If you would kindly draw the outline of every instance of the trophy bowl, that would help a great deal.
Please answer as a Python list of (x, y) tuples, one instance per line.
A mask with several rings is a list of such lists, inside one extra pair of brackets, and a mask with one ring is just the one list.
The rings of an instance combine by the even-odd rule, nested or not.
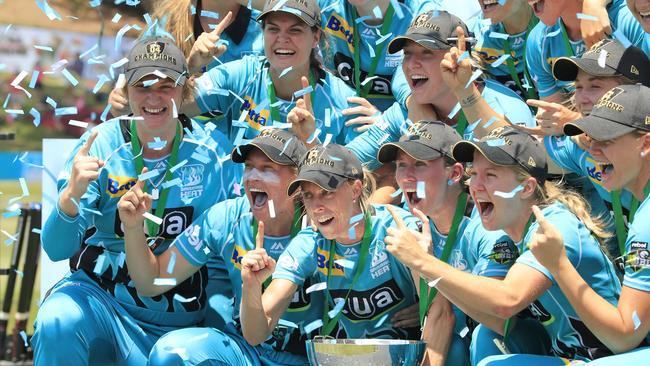
[(365, 366), (369, 365), (378, 366), (418, 366), (421, 362), (427, 345), (422, 341), (377, 339), (337, 339), (315, 338), (306, 342), (307, 353), (311, 366)]

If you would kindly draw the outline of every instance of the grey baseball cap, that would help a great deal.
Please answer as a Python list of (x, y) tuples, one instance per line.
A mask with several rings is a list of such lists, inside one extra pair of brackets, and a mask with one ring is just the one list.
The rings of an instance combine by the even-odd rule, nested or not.
[(321, 10), (316, 0), (266, 0), (262, 13), (257, 18), (258, 21), (262, 21), (265, 17), (274, 12), (283, 12), (292, 14), (296, 16), (306, 23), (308, 26), (312, 27), (321, 25)]
[(319, 145), (309, 150), (303, 157), (299, 169), (297, 178), (288, 186), (288, 195), (291, 196), (299, 187), (301, 182), (311, 182), (328, 191), (334, 191), (344, 182), (353, 179), (358, 179), (363, 180), (363, 172), (362, 165), (358, 158), (349, 150), (343, 146), (335, 144), (329, 144), (326, 146)]
[(401, 150), (413, 158), (422, 161), (434, 160), (444, 156), (454, 159), (451, 152), (453, 146), (462, 139), (455, 129), (440, 121), (420, 121), (408, 127), (407, 133), (400, 138), (398, 142), (384, 144), (380, 149), (377, 155), (377, 159), (382, 163), (386, 163), (394, 161), (397, 156), (397, 152)]
[(414, 19), (407, 30), (405, 35), (396, 37), (388, 44), (388, 53), (393, 54), (399, 52), (409, 40), (417, 43), (431, 50), (447, 50), (457, 45), (455, 40), (448, 39), (458, 36), (456, 30), (459, 25), (462, 28), (466, 36), (470, 36), (467, 26), (460, 18), (448, 12), (442, 11), (432, 10), (421, 14)]
[[(564, 81), (574, 81), (580, 69), (592, 76), (624, 76), (633, 81), (642, 83), (645, 85), (650, 85), (650, 60), (640, 48), (633, 46), (626, 48), (617, 40), (607, 39), (597, 43), (580, 57), (560, 57), (553, 64), (553, 74), (556, 79)], [(598, 61), (602, 54), (605, 55), (603, 68)]]
[(592, 138), (598, 141), (604, 141), (611, 140), (629, 133), (639, 130), (650, 132), (650, 88), (640, 84), (633, 85), (623, 85), (612, 88), (597, 101), (589, 115), (574, 122), (565, 124), (563, 129), (565, 134), (571, 136), (585, 133)]
[(161, 73), (175, 81), (179, 85), (184, 85), (188, 74), (188, 69), (185, 57), (182, 51), (177, 47), (172, 39), (165, 37), (152, 37), (139, 40), (131, 50), (128, 56), (128, 61), (125, 66), (125, 77), (128, 84), (133, 85), (144, 77), (148, 75)]
[(541, 184), (546, 181), (548, 174), (546, 155), (545, 149), (532, 136), (513, 127), (507, 126), (495, 128), (487, 135), (477, 141), (462, 140), (454, 145), (452, 152), (455, 159), (460, 162), (472, 162), (474, 151), (478, 151), (480, 153), (493, 164), (503, 166), (520, 166)]
[(271, 128), (264, 129), (250, 142), (233, 149), (231, 156), (232, 161), (236, 163), (244, 163), (249, 153), (256, 148), (263, 152), (271, 161), (281, 165), (292, 165), (297, 167), (300, 163), (302, 157), (307, 150), (303, 142), (298, 139), (293, 133), (280, 129)]

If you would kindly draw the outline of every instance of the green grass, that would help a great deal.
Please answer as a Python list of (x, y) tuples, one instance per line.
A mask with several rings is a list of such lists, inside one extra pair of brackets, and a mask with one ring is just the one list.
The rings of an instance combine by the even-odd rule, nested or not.
[[(10, 199), (21, 195), (22, 193), (18, 180), (4, 180), (0, 182), (0, 207), (4, 213)], [(30, 317), (28, 322), (27, 331), (28, 334), (33, 334), (33, 324), (38, 308), (38, 303), (40, 296), (40, 266), (38, 270), (33, 291), (32, 303), (30, 309)], [(7, 238), (4, 234), (0, 234), (0, 268), (8, 268), (10, 264), (14, 247), (14, 243), (8, 246), (4, 243)], [(40, 182), (28, 182), (28, 187), (31, 195), (18, 202), (40, 202), (42, 195), (42, 186)], [(18, 217), (6, 218), (0, 216), (0, 228), (13, 236), (17, 232)], [(8, 334), (13, 331), (14, 321), (13, 315), (18, 303), (19, 290), (21, 278), (18, 275), (13, 300), (12, 311), (10, 316)], [(6, 276), (0, 276), (0, 299), (5, 299), (6, 285), (7, 280)], [(23, 248), (19, 269), (23, 269), (26, 248)], [(40, 222), (35, 226), (40, 228)]]

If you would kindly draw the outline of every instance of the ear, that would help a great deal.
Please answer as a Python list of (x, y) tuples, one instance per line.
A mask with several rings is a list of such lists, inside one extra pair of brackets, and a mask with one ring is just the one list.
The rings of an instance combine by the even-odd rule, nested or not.
[(363, 183), (361, 180), (357, 179), (352, 183), (353, 199), (356, 200), (360, 200), (358, 199), (362, 196), (363, 190)]
[(314, 38), (312, 46), (312, 48), (314, 48), (318, 47), (321, 36), (321, 31), (318, 27), (314, 33)]
[(650, 132), (646, 132), (640, 137), (641, 141), (640, 151), (643, 158), (650, 158)]
[(462, 180), (464, 171), (464, 166), (460, 163), (455, 163), (455, 164), (449, 167), (448, 179), (454, 182), (455, 183), (453, 184), (458, 183)]
[(520, 184), (524, 187), (520, 194), (522, 199), (527, 199), (533, 197), (537, 188), (539, 185), (536, 179), (532, 177), (529, 177), (524, 181)]

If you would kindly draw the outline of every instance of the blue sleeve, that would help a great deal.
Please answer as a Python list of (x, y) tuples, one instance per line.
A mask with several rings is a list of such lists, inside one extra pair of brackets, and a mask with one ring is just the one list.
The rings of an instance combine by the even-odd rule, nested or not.
[(199, 267), (206, 263), (211, 255), (218, 256), (222, 256), (221, 249), (225, 243), (227, 237), (230, 233), (230, 224), (234, 219), (230, 214), (229, 206), (232, 200), (228, 200), (219, 203), (213, 206), (207, 211), (201, 214), (182, 234), (175, 238), (171, 245), (175, 245), (181, 255), (191, 264), (196, 267)]
[(540, 21), (531, 32), (526, 42), (526, 65), (540, 97), (540, 98), (547, 97), (561, 90), (556, 85), (555, 80), (551, 72), (550, 67), (546, 61), (543, 52), (543, 37), (546, 26)]
[(233, 147), (227, 137), (218, 131), (214, 131), (212, 134), (213, 139), (217, 142), (217, 156), (221, 165), (223, 188), (225, 191), (225, 195), (228, 199), (240, 197), (241, 193), (234, 191), (234, 183), (242, 184), (243, 164), (235, 164), (230, 158), (233, 148)]
[[(582, 259), (582, 244), (581, 231), (586, 229), (581, 228), (576, 216), (567, 211), (563, 211), (557, 215), (545, 213), (546, 220), (552, 224), (561, 232), (564, 242), (566, 254), (568, 258), (574, 267), (578, 268)], [(525, 237), (523, 246), (525, 251), (515, 262), (525, 264), (537, 270), (546, 276), (550, 281), (554, 281), (553, 277), (549, 271), (542, 265), (537, 260), (531, 251), (524, 246), (529, 243), (533, 236), (537, 231), (539, 224), (535, 221), (530, 227)]]
[(579, 163), (579, 155), (582, 151), (573, 141), (569, 136), (562, 136), (558, 137), (554, 136), (546, 136), (544, 139), (544, 145), (548, 156), (552, 159), (554, 163), (565, 170), (581, 175), (583, 175), (583, 170)]
[(536, 121), (530, 109), (523, 99), (513, 91), (497, 81), (492, 80), (488, 80), (482, 94), (486, 102), (496, 112), (505, 116), (511, 123), (519, 125), (524, 125), (528, 127), (536, 127)]
[(239, 96), (243, 94), (243, 84), (248, 78), (246, 63), (246, 59), (226, 63), (210, 69), (200, 77), (195, 80), (195, 96), (196, 102), (202, 113), (205, 113), (217, 110), (225, 113), (235, 99), (234, 94)]
[(396, 100), (402, 107), (406, 108), (406, 100), (411, 93), (411, 90), (403, 71), (401, 61), (399, 65), (396, 69), (391, 83), (392, 93)]
[(285, 279), (290, 281), (301, 287), (306, 279), (316, 273), (317, 269), (316, 243), (314, 239), (314, 232), (310, 229), (305, 229), (292, 239), (290, 243), (278, 259), (276, 268), (273, 274), (273, 279)]
[[(74, 217), (70, 217), (61, 211), (58, 203), (60, 198), (57, 197), (55, 207), (47, 219), (42, 229), (41, 235), (43, 248), (52, 261), (58, 261), (70, 258), (78, 251), (81, 246), (86, 230), (93, 225), (93, 214), (86, 209), (97, 210), (101, 196), (101, 190), (98, 181), (96, 180), (90, 183), (87, 190), (78, 203), (78, 214)], [(57, 183), (57, 188), (60, 195), (68, 185), (74, 158), (78, 151), (90, 136), (91, 131), (87, 131), (80, 139), (66, 162), (64, 171), (59, 175)], [(90, 155), (97, 156), (96, 145), (102, 141), (95, 141), (91, 148)]]
[(624, 286), (643, 291), (650, 292), (650, 228), (647, 224), (647, 219), (650, 215), (650, 198), (646, 198), (639, 208), (636, 214), (636, 218), (630, 228), (626, 244), (626, 259), (625, 274), (623, 284)]
[(611, 19), (612, 27), (615, 31), (619, 31), (634, 45), (642, 49), (646, 36), (646, 34), (639, 22), (636, 20), (624, 1), (617, 1), (615, 4), (610, 6), (608, 11)]
[(353, 141), (346, 145), (357, 157), (363, 163), (367, 165), (369, 169), (374, 170), (381, 166), (377, 159), (377, 154), (381, 146), (385, 143), (398, 141), (402, 134), (402, 131), (406, 132), (406, 111), (396, 102), (387, 110), (381, 115), (381, 120), (376, 123), (369, 129), (360, 135), (356, 137)]

